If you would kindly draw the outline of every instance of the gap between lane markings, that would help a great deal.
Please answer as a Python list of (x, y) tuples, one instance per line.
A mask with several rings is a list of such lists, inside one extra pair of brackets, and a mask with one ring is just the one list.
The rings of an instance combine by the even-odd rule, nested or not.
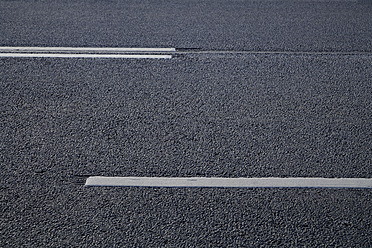
[[(0, 47), (0, 57), (29, 57), (36, 58), (34, 57), (42, 58), (40, 57), (53, 58), (131, 58), (142, 59), (146, 58), (155, 59), (168, 59), (172, 58), (172, 55), (162, 53), (169, 53), (177, 51), (175, 48), (106, 48), (72, 47)], [(162, 54), (155, 54), (160, 53)]]
[(249, 188), (365, 188), (369, 189), (372, 188), (372, 179), (368, 178), (308, 178), (304, 177), (286, 178), (273, 177), (261, 178), (223, 178), (213, 177), (209, 178), (203, 177), (127, 177), (114, 177), (92, 176), (87, 178), (85, 186), (105, 186), (128, 187), (208, 187)]

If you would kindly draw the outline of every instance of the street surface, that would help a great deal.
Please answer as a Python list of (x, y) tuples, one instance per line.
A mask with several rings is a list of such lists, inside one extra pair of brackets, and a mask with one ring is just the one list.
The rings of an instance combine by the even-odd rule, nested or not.
[(4, 57), (0, 57), (0, 247), (324, 247), (372, 247), (372, 189), (306, 188), (207, 188), (83, 187), (88, 176), (127, 177), (279, 177), (372, 178), (372, 2), (343, 0), (245, 1), (208, 0), (90, 1), (12, 1), (0, 0), (0, 47), (24, 47), (175, 48), (168, 58), (102, 58)]

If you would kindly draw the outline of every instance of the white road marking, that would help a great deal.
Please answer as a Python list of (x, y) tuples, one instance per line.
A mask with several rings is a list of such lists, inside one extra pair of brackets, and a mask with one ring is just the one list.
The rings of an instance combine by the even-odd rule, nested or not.
[(174, 48), (119, 48), (108, 48), (106, 47), (102, 48), (96, 47), (98, 48), (90, 47), (15, 47), (3, 46), (5, 47), (0, 47), (0, 52), (12, 52), (23, 51), (38, 52), (36, 51), (53, 52), (57, 51), (64, 52), (70, 51), (81, 52), (87, 51), (94, 52), (173, 52), (177, 50)]
[(125, 58), (146, 59), (168, 59), (172, 58), (172, 55), (163, 55), (141, 54), (63, 54), (43, 53), (0, 53), (0, 57), (19, 57), (40, 58)]
[(133, 187), (223, 187), (246, 188), (368, 188), (368, 189), (372, 188), (372, 178), (299, 178), (280, 178), (276, 177), (258, 178), (225, 178), (185, 177), (127, 177), (112, 177), (92, 176), (87, 179), (85, 186), (110, 186)]
[(310, 51), (268, 51), (270, 50), (262, 51), (255, 51), (249, 50), (245, 51), (223, 50), (204, 50), (196, 48), (182, 48), (178, 49), (174, 48), (154, 48), (120, 47), (31, 47), (27, 46), (23, 47), (19, 46), (11, 47), (13, 46), (0, 46), (0, 53), (9, 52), (30, 52), (51, 53), (55, 52), (62, 53), (85, 53), (122, 53), (166, 53), (189, 54), (199, 54), (216, 55), (223, 54), (221, 55), (232, 54), (234, 55), (239, 54), (289, 54), (297, 55), (301, 54), (310, 55), (370, 55), (371, 52), (356, 51), (342, 52), (332, 52)]

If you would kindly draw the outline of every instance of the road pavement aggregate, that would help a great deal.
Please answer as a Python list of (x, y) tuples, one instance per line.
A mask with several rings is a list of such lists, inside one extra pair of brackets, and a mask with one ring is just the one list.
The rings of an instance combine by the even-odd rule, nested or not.
[(372, 247), (372, 193), (371, 189), (257, 188), (201, 188), (83, 187), (88, 176), (187, 177), (288, 177), (371, 178), (372, 90), (372, 4), (368, 1), (313, 1), (309, 0), (283, 1), (192, 1), (12, 1), (0, 0), (0, 46), (91, 47), (165, 47), (186, 48), (173, 54), (172, 59), (44, 58), (0, 58), (0, 247), (281, 247)]

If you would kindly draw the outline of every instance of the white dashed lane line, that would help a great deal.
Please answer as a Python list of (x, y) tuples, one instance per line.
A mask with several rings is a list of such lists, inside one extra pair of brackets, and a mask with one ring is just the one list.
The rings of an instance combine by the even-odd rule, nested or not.
[(85, 186), (108, 186), (131, 187), (222, 187), (245, 188), (368, 188), (372, 188), (372, 179), (368, 178), (307, 178), (303, 177), (291, 178), (280, 178), (276, 177), (258, 178), (222, 178), (190, 177), (191, 178), (183, 177), (114, 177), (92, 176), (87, 179)]
[(97, 48), (91, 47), (11, 47), (7, 46), (5, 47), (0, 47), (0, 52), (26, 52), (24, 51), (31, 52), (58, 52), (56, 51), (63, 52), (72, 52), (70, 51), (79, 52), (113, 52), (111, 53), (120, 52), (173, 52), (177, 50), (174, 48), (139, 48), (131, 47), (127, 48), (103, 47), (95, 47)]
[(126, 47), (33, 47), (27, 46), (23, 47), (13, 46), (0, 46), (0, 57), (38, 57), (61, 58), (134, 58), (139, 59), (143, 58), (160, 59), (167, 59), (172, 58), (172, 55), (187, 55), (187, 54), (216, 56), (233, 54), (234, 55), (261, 54), (286, 54), (309, 55), (370, 55), (370, 52), (315, 52), (297, 51), (293, 52), (289, 51), (235, 51), (207, 50), (203, 50), (199, 48), (148, 48)]
[(0, 47), (0, 57), (15, 57), (38, 58), (108, 58), (121, 59), (125, 58), (144, 59), (169, 59), (173, 57), (170, 53), (177, 51), (175, 48), (102, 48), (80, 47)]
[(170, 55), (165, 55), (143, 54), (64, 54), (42, 53), (0, 53), (0, 57), (7, 57), (40, 58), (113, 58), (117, 59), (124, 58), (145, 59), (169, 59), (173, 57)]

